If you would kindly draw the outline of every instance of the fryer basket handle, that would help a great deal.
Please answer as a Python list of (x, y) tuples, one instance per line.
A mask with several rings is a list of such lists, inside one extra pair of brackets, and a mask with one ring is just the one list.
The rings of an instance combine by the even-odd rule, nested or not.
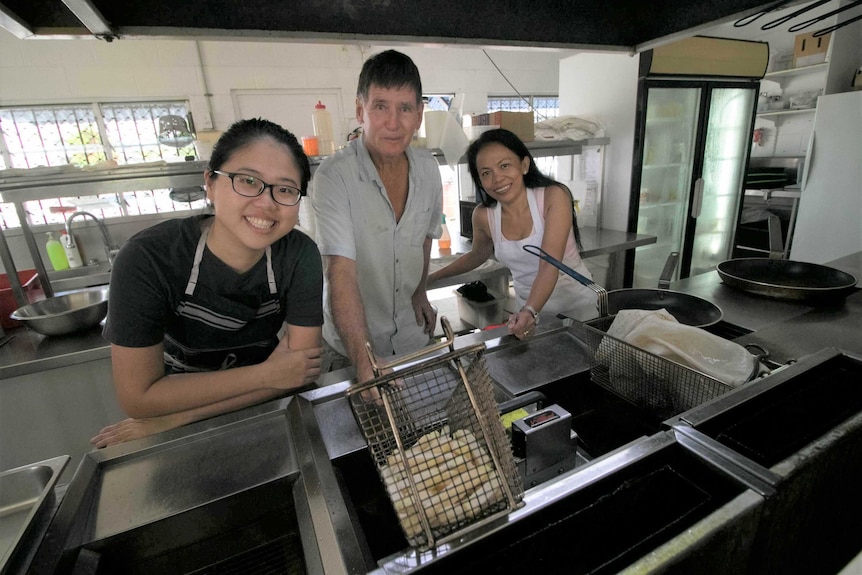
[(538, 246), (530, 245), (524, 245), (522, 249), (550, 263), (582, 284), (587, 287), (591, 287), (591, 285), (595, 285), (594, 282), (547, 253), (547, 252)]
[(450, 351), (454, 351), (454, 345), (455, 335), (448, 318), (442, 315), (440, 319), (442, 328), (446, 338), (435, 344), (420, 349), (414, 352), (387, 363), (378, 363), (373, 350), (371, 343), (366, 341), (365, 348), (373, 369), (376, 378), (381, 376), (384, 371), (400, 365), (412, 362), (424, 356), (448, 347)]

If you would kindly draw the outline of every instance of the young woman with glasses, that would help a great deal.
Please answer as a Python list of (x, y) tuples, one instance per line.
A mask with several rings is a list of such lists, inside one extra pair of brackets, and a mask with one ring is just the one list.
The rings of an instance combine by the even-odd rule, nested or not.
[(296, 228), (300, 201), (306, 193), (310, 175), (310, 164), (295, 136), (271, 121), (252, 119), (235, 122), (216, 143), (203, 180), (215, 214), (164, 221), (133, 236), (119, 252), (112, 271), (108, 315), (103, 334), (111, 343), (114, 382), (120, 405), (131, 419), (106, 427), (91, 441), (97, 448), (133, 439), (268, 400), (312, 383), (320, 373), (322, 306), (322, 269), (319, 251), (312, 240)]

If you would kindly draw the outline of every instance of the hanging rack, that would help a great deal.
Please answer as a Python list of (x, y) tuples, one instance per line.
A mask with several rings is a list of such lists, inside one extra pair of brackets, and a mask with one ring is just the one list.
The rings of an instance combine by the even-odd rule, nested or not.
[(830, 2), (833, 0), (817, 0), (817, 1), (794, 12), (769, 22), (761, 26), (761, 30), (769, 30), (787, 22), (798, 16), (822, 5)]
[[(797, 32), (835, 15), (853, 8), (862, 4), (862, 0), (855, 0), (846, 5), (814, 18), (795, 24), (788, 28), (788, 32)], [(817, 0), (811, 4), (784, 16), (771, 21), (761, 26), (761, 30), (769, 30), (789, 21), (832, 0)], [(734, 23), (734, 27), (742, 27), (750, 24), (764, 15), (791, 2), (793, 0), (780, 0), (757, 12), (739, 19)], [(850, 24), (862, 19), (862, 14), (836, 24), (816, 31), (811, 35), (815, 38), (819, 38)]]
[(792, 1), (793, 0), (779, 0), (779, 1), (751, 15), (741, 18), (734, 23), (734, 27), (743, 27), (753, 22), (762, 16)]
[(862, 15), (859, 15), (837, 24), (817, 31), (813, 33), (813, 37), (821, 37), (847, 25), (862, 19)]
[(795, 32), (801, 30), (810, 26), (829, 17), (852, 8), (858, 5), (862, 4), (862, 0), (855, 0), (849, 4), (815, 18), (794, 25), (788, 28), (788, 32)]

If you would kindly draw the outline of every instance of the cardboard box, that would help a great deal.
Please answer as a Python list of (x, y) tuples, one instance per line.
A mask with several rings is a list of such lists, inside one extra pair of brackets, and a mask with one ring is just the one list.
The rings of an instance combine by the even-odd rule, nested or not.
[(498, 111), (490, 113), (471, 116), (471, 126), (497, 126), (510, 131), (517, 135), (523, 142), (530, 142), (535, 140), (535, 135), (534, 116), (532, 112), (519, 112)]
[(825, 62), (830, 41), (831, 33), (818, 37), (813, 36), (814, 32), (807, 34), (800, 34), (795, 37), (795, 42), (792, 67), (796, 68), (800, 67), (809, 66)]

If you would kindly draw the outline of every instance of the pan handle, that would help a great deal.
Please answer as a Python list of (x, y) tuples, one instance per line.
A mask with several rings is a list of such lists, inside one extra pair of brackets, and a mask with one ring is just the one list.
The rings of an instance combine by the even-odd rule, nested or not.
[[(785, 367), (785, 365), (770, 359), (769, 360), (770, 352), (764, 347), (755, 343), (749, 343), (742, 346), (748, 351), (757, 358), (758, 361), (771, 370)], [(794, 363), (792, 359), (789, 363)]]
[(679, 252), (675, 251), (669, 254), (659, 280), (658, 288), (667, 290), (670, 289), (670, 282), (678, 261), (679, 256)]
[(598, 300), (597, 307), (601, 318), (608, 315), (608, 293), (605, 289), (557, 259), (550, 255), (540, 247), (532, 245), (524, 245), (523, 250), (546, 261), (595, 292), (598, 296)]

